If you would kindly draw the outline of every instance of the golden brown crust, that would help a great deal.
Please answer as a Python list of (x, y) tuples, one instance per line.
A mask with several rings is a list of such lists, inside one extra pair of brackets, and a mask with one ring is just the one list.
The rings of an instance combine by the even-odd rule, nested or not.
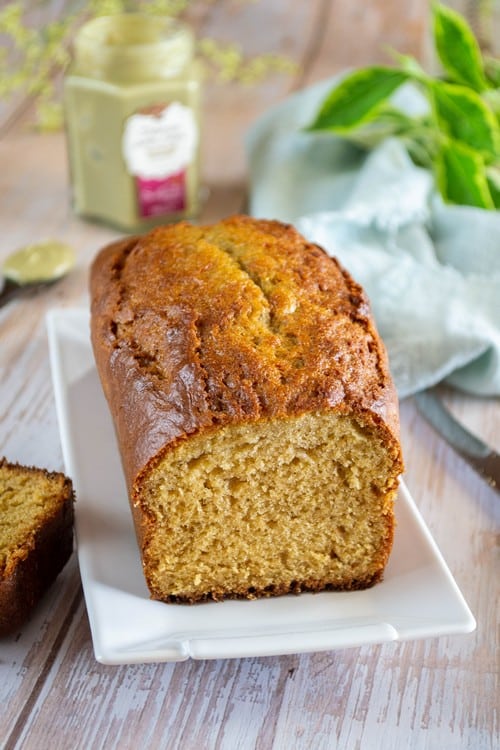
[[(290, 226), (236, 215), (213, 226), (197, 227), (184, 222), (154, 230), (143, 237), (134, 237), (110, 245), (97, 256), (91, 271), (92, 340), (98, 371), (115, 421), (124, 469), (130, 492), (137, 497), (141, 475), (180, 439), (224, 425), (324, 410), (356, 415), (360, 422), (375, 427), (401, 467), (397, 399), (388, 368), (386, 352), (375, 329), (366, 295), (343, 268), (320, 248), (308, 242)], [(134, 508), (139, 537), (144, 520), (138, 508)]]
[(57, 481), (60, 485), (60, 496), (57, 510), (47, 513), (41, 523), (34, 527), (24, 543), (7, 555), (6, 564), (0, 571), (0, 637), (11, 634), (26, 621), (43, 595), (67, 562), (73, 550), (73, 509), (74, 495), (71, 480), (62, 474), (35, 467), (29, 467), (9, 462), (4, 458), (0, 458), (0, 468), (27, 477), (35, 482), (39, 476)]

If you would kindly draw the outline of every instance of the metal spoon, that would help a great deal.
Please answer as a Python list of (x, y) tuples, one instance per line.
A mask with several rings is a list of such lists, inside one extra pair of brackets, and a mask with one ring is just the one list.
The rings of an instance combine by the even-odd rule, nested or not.
[(8, 256), (2, 266), (2, 271), (4, 282), (0, 292), (0, 307), (19, 296), (30, 296), (56, 282), (68, 273), (73, 267), (75, 263), (75, 252), (68, 244), (53, 240), (48, 240), (42, 242), (34, 243), (20, 249)]

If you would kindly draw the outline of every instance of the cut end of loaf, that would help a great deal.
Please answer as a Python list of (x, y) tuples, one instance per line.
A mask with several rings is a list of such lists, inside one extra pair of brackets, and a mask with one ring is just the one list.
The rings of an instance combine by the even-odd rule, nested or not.
[(140, 490), (144, 570), (153, 599), (171, 602), (189, 602), (279, 595), (292, 592), (366, 588), (381, 578), (392, 544), (394, 522), (393, 505), (400, 465), (398, 451), (393, 457), (372, 426), (363, 426), (357, 418), (329, 412), (229, 426), (185, 440), (168, 452), (143, 480)]

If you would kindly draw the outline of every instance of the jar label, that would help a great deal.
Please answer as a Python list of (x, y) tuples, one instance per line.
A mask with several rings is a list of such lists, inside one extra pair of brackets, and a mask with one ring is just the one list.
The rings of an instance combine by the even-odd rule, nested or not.
[(151, 179), (136, 177), (137, 193), (139, 214), (142, 218), (183, 211), (187, 209), (186, 188), (186, 170), (181, 170), (177, 174), (166, 177), (162, 179)]
[(186, 211), (188, 201), (187, 188), (187, 170), (195, 158), (198, 141), (198, 128), (193, 112), (190, 108), (178, 102), (174, 102), (165, 106), (148, 108), (148, 110), (133, 114), (126, 120), (122, 142), (122, 152), (128, 172), (136, 178), (139, 216), (147, 217)]

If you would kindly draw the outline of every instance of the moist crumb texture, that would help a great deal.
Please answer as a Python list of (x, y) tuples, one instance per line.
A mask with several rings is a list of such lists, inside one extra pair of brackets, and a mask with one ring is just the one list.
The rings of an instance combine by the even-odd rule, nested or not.
[(310, 590), (363, 588), (380, 580), (391, 548), (394, 524), (393, 501), (402, 464), (398, 435), (397, 399), (388, 370), (385, 351), (373, 323), (365, 293), (337, 263), (287, 225), (236, 216), (209, 227), (176, 224), (106, 247), (91, 268), (92, 338), (98, 370), (115, 423), (146, 578), (153, 599), (186, 602), (233, 597), (250, 598)]
[(71, 481), (61, 473), (10, 463), (5, 459), (0, 459), (0, 636), (13, 632), (27, 619), (43, 594), (66, 563), (72, 551), (73, 541), (73, 491)]

